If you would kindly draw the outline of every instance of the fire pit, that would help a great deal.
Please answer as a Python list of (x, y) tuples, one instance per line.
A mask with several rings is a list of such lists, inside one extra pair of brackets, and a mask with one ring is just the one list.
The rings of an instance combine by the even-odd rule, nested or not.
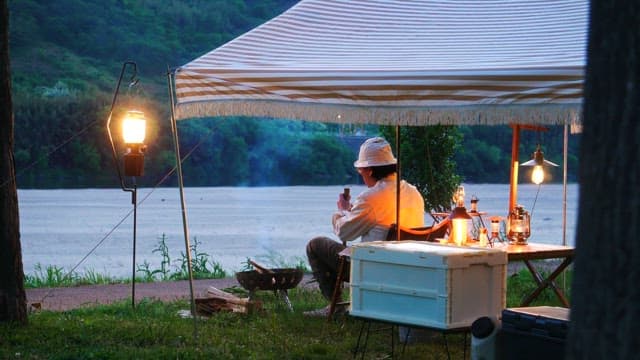
[(238, 272), (235, 274), (238, 281), (243, 288), (249, 291), (249, 299), (253, 298), (256, 290), (272, 290), (275, 294), (279, 294), (286, 304), (290, 311), (294, 310), (288, 297), (287, 290), (296, 287), (303, 278), (303, 270), (292, 268), (284, 268), (268, 269), (261, 267), (256, 270)]

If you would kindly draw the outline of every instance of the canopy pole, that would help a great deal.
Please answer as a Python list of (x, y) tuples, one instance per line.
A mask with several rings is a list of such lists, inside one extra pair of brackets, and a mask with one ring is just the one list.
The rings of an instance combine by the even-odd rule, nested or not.
[(400, 125), (396, 125), (396, 157), (397, 161), (396, 170), (396, 228), (397, 234), (396, 238), (398, 241), (401, 240), (400, 235), (401, 235), (400, 222), (400, 188), (401, 180), (400, 145)]
[(197, 316), (194, 293), (191, 251), (189, 237), (188, 224), (184, 191), (183, 176), (181, 164), (182, 162), (179, 148), (178, 133), (174, 106), (175, 106), (172, 77), (172, 72), (168, 70), (167, 73), (170, 103), (171, 117), (171, 125), (176, 161), (176, 166), (178, 178), (181, 205), (185, 250), (187, 260), (190, 290), (191, 310), (191, 314), (193, 319), (194, 333), (194, 338), (198, 337), (197, 328)]
[(518, 166), (520, 134), (520, 125), (516, 124), (512, 125), (513, 132), (512, 141), (511, 161), (510, 182), (510, 192), (508, 214), (512, 212), (515, 208), (517, 201), (518, 170)]
[(563, 206), (562, 239), (562, 245), (565, 246), (567, 245), (566, 232), (567, 222), (566, 224), (567, 212), (567, 183), (568, 163), (567, 165), (568, 157), (568, 131), (569, 127), (565, 123), (564, 128), (563, 153)]

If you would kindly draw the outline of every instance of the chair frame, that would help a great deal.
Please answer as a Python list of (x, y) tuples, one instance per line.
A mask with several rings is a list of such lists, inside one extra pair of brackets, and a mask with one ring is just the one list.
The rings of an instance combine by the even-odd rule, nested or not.
[[(400, 240), (412, 240), (436, 242), (436, 239), (444, 237), (449, 229), (450, 221), (449, 217), (429, 227), (411, 228), (400, 227)], [(397, 241), (398, 232), (397, 229), (396, 224), (392, 224), (387, 235), (386, 241)]]

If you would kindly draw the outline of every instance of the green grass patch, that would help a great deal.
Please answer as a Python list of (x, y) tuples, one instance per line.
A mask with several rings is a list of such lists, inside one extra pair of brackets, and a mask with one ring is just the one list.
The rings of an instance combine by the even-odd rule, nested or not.
[[(324, 302), (318, 291), (300, 288), (290, 290), (290, 296), (295, 312), (289, 312), (283, 302), (271, 292), (264, 291), (257, 294), (264, 304), (264, 312), (247, 315), (232, 313), (218, 313), (209, 318), (198, 318), (196, 337), (193, 319), (178, 317), (178, 312), (189, 308), (188, 301), (165, 303), (154, 301), (142, 301), (134, 310), (127, 300), (113, 305), (92, 307), (63, 312), (42, 311), (30, 314), (28, 325), (0, 324), (0, 358), (5, 359), (245, 359), (351, 359), (362, 323), (352, 318), (341, 317), (329, 323), (325, 318), (306, 318), (301, 312), (323, 306)], [(397, 328), (393, 334), (389, 327), (371, 332), (367, 347), (367, 358), (384, 359), (390, 357), (390, 346), (391, 336), (395, 337), (397, 353)], [(423, 354), (432, 354), (434, 358), (444, 358), (446, 353), (439, 333), (434, 333), (434, 343), (407, 346), (405, 353), (406, 358), (425, 358)], [(448, 336), (453, 358), (460, 358), (462, 353), (462, 336)]]
[[(257, 296), (263, 303), (264, 311), (256, 314), (217, 313), (209, 318), (201, 317), (197, 320), (197, 337), (193, 319), (179, 317), (178, 312), (191, 308), (187, 301), (166, 303), (144, 300), (133, 309), (129, 300), (106, 306), (98, 306), (62, 312), (43, 311), (31, 313), (27, 326), (9, 323), (0, 323), (0, 359), (247, 359), (352, 359), (362, 322), (349, 317), (340, 317), (330, 323), (324, 318), (308, 318), (302, 312), (326, 305), (319, 291), (301, 287), (289, 290), (289, 296), (295, 311), (290, 313), (282, 300), (270, 291), (258, 291)], [(374, 324), (367, 345), (365, 359), (390, 359), (392, 337), (394, 339), (396, 357), (401, 348), (398, 342), (398, 328), (392, 329), (388, 325)], [(406, 346), (403, 358), (442, 359), (447, 357), (442, 335), (434, 331), (427, 341)], [(518, 307), (522, 298), (536, 287), (528, 271), (525, 269), (508, 277), (507, 307)], [(464, 338), (461, 334), (449, 334), (447, 338), (452, 358), (462, 358)], [(545, 290), (532, 306), (539, 305), (560, 306), (552, 290)], [(226, 289), (240, 296), (246, 296), (246, 291), (239, 288)], [(468, 336), (466, 344), (468, 353), (470, 341)], [(570, 283), (570, 271), (566, 283)]]
[[(520, 307), (523, 301), (530, 294), (537, 288), (537, 285), (528, 269), (524, 268), (518, 272), (509, 276), (507, 280), (507, 297), (506, 299), (507, 307)], [(551, 288), (549, 287), (542, 291), (536, 299), (531, 302), (528, 306), (557, 306), (564, 307)], [(571, 289), (572, 271), (567, 269), (564, 273), (559, 275), (555, 280), (555, 284), (564, 294), (566, 298), (570, 301)], [(541, 271), (540, 273), (545, 279), (549, 276), (549, 272)]]

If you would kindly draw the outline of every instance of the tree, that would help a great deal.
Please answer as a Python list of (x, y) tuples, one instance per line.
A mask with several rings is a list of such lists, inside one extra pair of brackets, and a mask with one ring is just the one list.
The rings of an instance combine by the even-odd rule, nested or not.
[[(434, 126), (412, 127), (406, 126), (400, 128), (400, 137), (401, 147), (399, 156), (401, 177), (416, 186), (423, 196), (425, 201), (425, 211), (442, 211), (449, 210), (451, 206), (451, 196), (461, 181), (459, 176), (455, 174), (455, 164), (453, 157), (459, 147), (460, 137), (456, 127), (438, 125)], [(395, 147), (395, 127), (384, 126), (380, 128), (384, 137)]]
[(9, 54), (9, 21), (8, 5), (6, 0), (0, 0), (0, 157), (0, 296), (0, 321), (10, 321), (27, 322), (26, 305), (26, 294), (24, 288), (24, 280), (19, 233), (19, 225), (18, 204), (13, 152), (13, 117), (11, 95), (11, 84)]
[(640, 56), (640, 5), (636, 0), (626, 1), (592, 0), (590, 4), (590, 21), (586, 71), (583, 131), (580, 158), (580, 194), (577, 232), (570, 329), (566, 356), (571, 359), (629, 359), (638, 358), (637, 340), (640, 336), (640, 244), (638, 237), (640, 230), (640, 146)]

